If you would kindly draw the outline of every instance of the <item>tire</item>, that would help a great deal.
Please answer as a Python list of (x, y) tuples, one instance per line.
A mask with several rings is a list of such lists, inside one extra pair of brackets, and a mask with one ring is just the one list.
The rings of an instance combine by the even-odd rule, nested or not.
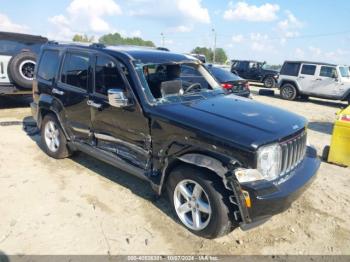
[(8, 70), (8, 74), (12, 82), (16, 84), (20, 87), (27, 89), (31, 89), (32, 87), (32, 83), (34, 75), (34, 71), (36, 63), (36, 56), (34, 53), (30, 52), (23, 52), (18, 54), (11, 59), (9, 63)]
[(71, 155), (71, 153), (67, 145), (67, 141), (63, 131), (56, 117), (52, 114), (47, 114), (44, 118), (42, 122), (40, 133), (41, 133), (41, 141), (42, 147), (47, 155), (53, 158), (58, 159), (62, 159), (67, 157)]
[(298, 93), (296, 87), (294, 85), (290, 84), (285, 84), (281, 87), (280, 91), (280, 95), (282, 99), (289, 100), (295, 100), (297, 96)]
[(322, 159), (324, 162), (328, 162), (328, 158), (330, 149), (330, 145), (329, 147), (328, 145), (324, 147), (322, 154)]
[(263, 81), (264, 86), (267, 88), (275, 88), (276, 86), (276, 80), (271, 76), (267, 76)]
[[(194, 234), (206, 238), (211, 239), (228, 234), (230, 232), (237, 226), (233, 216), (234, 208), (233, 204), (229, 202), (229, 192), (224, 186), (220, 178), (214, 174), (203, 168), (199, 168), (184, 164), (177, 167), (170, 173), (166, 186), (167, 194), (176, 216), (186, 228)], [(179, 193), (181, 186), (185, 186), (188, 193), (193, 193), (194, 188), (200, 189), (203, 193), (199, 194), (201, 201), (194, 200), (190, 198), (190, 202), (186, 201), (183, 194)], [(199, 212), (201, 222), (200, 226), (196, 226), (191, 216), (193, 212)], [(179, 206), (184, 207), (186, 211), (181, 215), (178, 214)], [(201, 209), (209, 211), (208, 213), (200, 211)], [(183, 201), (181, 203), (181, 197)], [(208, 203), (206, 205), (202, 203)]]

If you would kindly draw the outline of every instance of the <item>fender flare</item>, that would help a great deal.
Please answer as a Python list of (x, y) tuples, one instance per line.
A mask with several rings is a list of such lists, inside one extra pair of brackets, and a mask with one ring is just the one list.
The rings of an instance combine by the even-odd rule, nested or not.
[(294, 80), (290, 80), (282, 79), (279, 85), (279, 89), (285, 84), (289, 83), (290, 84), (294, 85), (299, 93), (300, 91), (300, 89), (298, 83)]
[(44, 96), (41, 96), (38, 102), (38, 117), (37, 124), (38, 128), (41, 128), (42, 121), (43, 117), (43, 113), (44, 111), (52, 113), (56, 116), (63, 131), (65, 136), (66, 136), (67, 140), (70, 140), (70, 137), (64, 125), (63, 126), (62, 118), (60, 112), (57, 107), (57, 105), (55, 108), (55, 100), (53, 97), (46, 95), (42, 95)]
[[(171, 162), (177, 161), (185, 163), (210, 170), (220, 177), (223, 181), (224, 185), (228, 190), (233, 191), (229, 185), (227, 178), (227, 174), (235, 165), (240, 165), (239, 161), (233, 158), (232, 157), (227, 167), (223, 163), (223, 162), (213, 157), (200, 153), (187, 153), (177, 157)], [(161, 181), (157, 191), (158, 195), (161, 195), (164, 184), (169, 174), (169, 167), (173, 167), (166, 159), (165, 165), (161, 174)]]

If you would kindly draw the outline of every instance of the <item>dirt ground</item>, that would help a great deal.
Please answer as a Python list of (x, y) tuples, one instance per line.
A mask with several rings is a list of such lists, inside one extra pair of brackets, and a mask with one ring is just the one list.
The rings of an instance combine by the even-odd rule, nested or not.
[[(38, 146), (39, 137), (31, 127), (23, 128), (22, 121), (32, 121), (26, 99), (0, 99), (0, 251), (8, 255), (19, 254), (195, 254), (350, 254), (350, 169), (323, 163), (316, 179), (309, 189), (297, 200), (289, 210), (274, 217), (262, 226), (245, 232), (237, 229), (227, 236), (214, 240), (205, 240), (192, 235), (176, 221), (165, 199), (156, 199), (148, 184), (134, 177), (81, 153), (71, 158), (58, 161), (50, 158)], [(308, 140), (316, 146), (320, 155), (324, 146), (330, 143), (332, 127), (336, 111), (345, 104), (322, 100), (312, 99), (306, 102), (294, 102), (284, 101), (276, 97), (258, 96), (256, 88), (252, 88), (253, 96), (256, 100), (293, 111), (309, 119)]]

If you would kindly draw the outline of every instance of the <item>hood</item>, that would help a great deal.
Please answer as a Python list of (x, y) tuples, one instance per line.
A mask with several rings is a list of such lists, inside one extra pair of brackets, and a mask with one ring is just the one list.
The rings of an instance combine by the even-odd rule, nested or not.
[(278, 141), (304, 128), (307, 123), (306, 119), (293, 113), (268, 105), (234, 95), (222, 95), (208, 99), (204, 99), (178, 104), (171, 104), (158, 107), (158, 112), (165, 115), (167, 119), (171, 120), (194, 129), (199, 129), (197, 133), (203, 132), (220, 141), (228, 141), (254, 150), (261, 145)]

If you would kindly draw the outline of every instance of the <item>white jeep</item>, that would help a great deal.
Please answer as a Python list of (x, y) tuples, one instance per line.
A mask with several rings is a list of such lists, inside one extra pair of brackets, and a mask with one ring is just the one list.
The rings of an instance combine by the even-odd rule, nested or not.
[(32, 83), (36, 61), (36, 58), (40, 51), (41, 46), (48, 41), (45, 37), (38, 36), (5, 32), (0, 32), (0, 95), (26, 92), (31, 93)]
[(286, 61), (282, 67), (279, 78), (278, 83), (280, 90), (280, 94), (283, 99), (290, 100), (295, 100), (297, 97), (306, 99), (309, 97), (315, 97), (336, 100), (348, 101), (350, 104), (350, 74), (348, 66), (344, 66), (332, 64), (314, 62), (300, 61)]

